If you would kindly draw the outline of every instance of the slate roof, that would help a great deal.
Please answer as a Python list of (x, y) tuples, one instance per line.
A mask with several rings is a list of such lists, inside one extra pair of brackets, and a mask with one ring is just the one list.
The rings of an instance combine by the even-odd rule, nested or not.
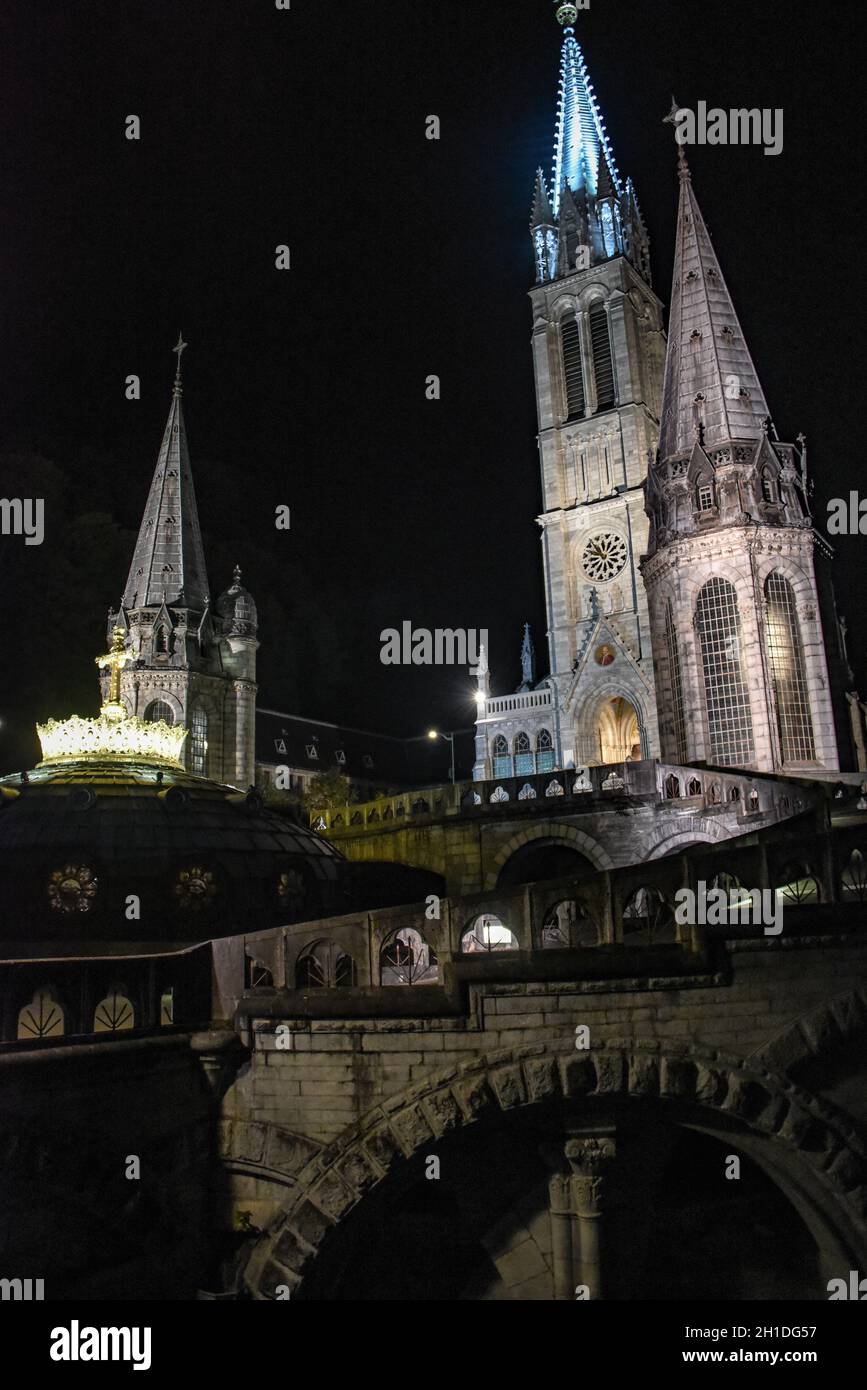
[[(448, 780), (450, 771), (450, 751), (448, 743), (441, 739), (435, 742), (425, 737), (404, 739), (259, 708), (256, 719), (256, 762), (314, 774), (337, 769), (352, 779), (395, 788), (434, 785)], [(456, 737), (456, 774), (459, 779), (468, 775), (474, 758), (473, 733), (468, 730)]]

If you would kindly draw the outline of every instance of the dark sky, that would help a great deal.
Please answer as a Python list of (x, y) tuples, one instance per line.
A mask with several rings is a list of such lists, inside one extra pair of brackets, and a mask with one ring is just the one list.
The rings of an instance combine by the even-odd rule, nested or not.
[[(213, 593), (226, 586), (236, 560), (261, 607), (260, 700), (266, 705), (406, 735), (471, 722), (466, 672), (381, 666), (379, 631), (408, 619), (419, 626), (489, 628), (496, 690), (516, 687), (522, 623), (529, 618), (544, 649), (535, 410), (529, 345), (532, 262), (527, 227), (535, 166), (551, 164), (560, 38), (549, 0), (293, 2), (288, 13), (260, 0), (4, 0), (0, 39), (2, 257), (0, 261), (0, 496), (45, 495), (49, 513), (43, 547), (0, 538), (0, 596), (5, 634), (0, 691), (0, 768), (34, 760), (33, 718), (96, 709), (95, 667), (109, 605), (118, 604), (167, 411), (177, 329), (186, 337), (185, 410)], [(755, 148), (704, 148), (690, 153), (694, 181), (781, 437), (808, 434), (818, 501), (863, 486), (863, 465), (853, 446), (864, 213), (859, 209), (863, 60), (843, 7), (785, 0), (596, 0), (577, 27), (622, 175), (633, 175), (652, 240), (656, 290), (668, 302), (676, 192), (672, 131), (661, 124), (673, 91), (682, 104), (784, 108), (784, 153), (773, 159)], [(839, 600), (851, 619), (856, 667), (865, 632), (859, 539), (837, 542)], [(274, 507), (292, 507), (292, 532), (274, 530)], [(126, 374), (142, 376), (142, 401), (124, 399)], [(275, 246), (291, 245), (292, 270), (274, 269)], [(141, 142), (123, 138), (128, 113), (142, 118)], [(425, 400), (425, 377), (441, 376), (442, 401)], [(425, 117), (441, 117), (442, 141), (425, 140)]]

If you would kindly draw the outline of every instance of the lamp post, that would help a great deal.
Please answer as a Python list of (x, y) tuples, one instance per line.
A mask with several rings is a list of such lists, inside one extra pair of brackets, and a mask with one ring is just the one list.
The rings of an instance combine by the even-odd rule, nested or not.
[(450, 773), (452, 785), (455, 785), (455, 736), (452, 734), (443, 733), (435, 729), (431, 729), (428, 734), (428, 738), (434, 741), (441, 738), (449, 743), (451, 748), (451, 773)]

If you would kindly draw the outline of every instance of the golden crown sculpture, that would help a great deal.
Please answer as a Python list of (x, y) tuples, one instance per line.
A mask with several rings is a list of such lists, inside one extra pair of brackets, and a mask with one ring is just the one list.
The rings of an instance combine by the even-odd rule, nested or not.
[(97, 666), (110, 670), (108, 697), (103, 704), (99, 716), (92, 718), (72, 717), (62, 721), (52, 720), (36, 727), (43, 753), (43, 763), (57, 763), (77, 761), (118, 761), (156, 763), (182, 768), (181, 753), (188, 730), (162, 721), (148, 722), (129, 716), (120, 698), (120, 679), (122, 669), (132, 658), (125, 648), (125, 635), (122, 628), (114, 628), (112, 651), (96, 659)]

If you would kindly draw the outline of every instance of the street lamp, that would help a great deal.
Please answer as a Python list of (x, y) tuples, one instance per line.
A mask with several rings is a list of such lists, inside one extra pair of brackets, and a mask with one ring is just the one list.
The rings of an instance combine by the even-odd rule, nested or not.
[(428, 731), (428, 738), (434, 741), (441, 738), (449, 743), (451, 747), (451, 781), (454, 786), (455, 782), (455, 736), (452, 734), (443, 733), (435, 729)]

